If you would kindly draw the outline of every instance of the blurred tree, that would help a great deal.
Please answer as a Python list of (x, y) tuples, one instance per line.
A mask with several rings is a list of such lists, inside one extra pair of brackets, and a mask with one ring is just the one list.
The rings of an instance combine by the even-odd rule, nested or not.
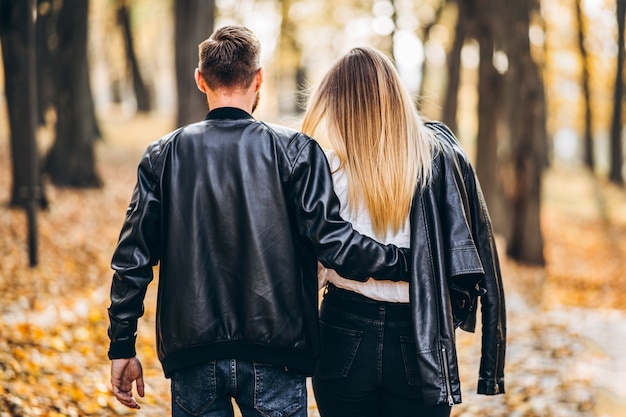
[(137, 57), (135, 51), (134, 42), (129, 10), (126, 0), (118, 0), (117, 9), (117, 21), (122, 31), (124, 42), (126, 58), (136, 99), (137, 111), (142, 112), (149, 112), (151, 109), (151, 101), (150, 92), (145, 83), (142, 77)]
[(508, 238), (510, 230), (510, 217), (504, 199), (500, 173), (498, 127), (504, 115), (501, 110), (503, 105), (503, 78), (494, 65), (494, 54), (499, 26), (502, 22), (501, 16), (496, 12), (497, 6), (493, 0), (454, 0), (457, 10), (454, 38), (448, 57), (448, 77), (442, 115), (442, 121), (457, 130), (458, 98), (462, 68), (461, 51), (467, 40), (471, 38), (477, 41), (479, 49), (478, 80), (478, 103), (477, 114), (478, 128), (476, 142), (476, 169), (495, 230)]
[(508, 236), (510, 231), (508, 214), (505, 205), (499, 173), (500, 167), (498, 156), (499, 141), (498, 136), (498, 126), (503, 115), (501, 110), (503, 102), (502, 92), (503, 86), (503, 77), (494, 66), (494, 52), (496, 48), (496, 35), (500, 18), (493, 0), (475, 0), (476, 11), (475, 15), (474, 34), (479, 46), (478, 88), (478, 127), (476, 145), (476, 170), (493, 223), (494, 229), (499, 233)]
[(215, 0), (178, 0), (174, 2), (175, 30), (175, 60), (176, 82), (178, 99), (177, 110), (177, 125), (181, 126), (202, 120), (207, 112), (207, 105), (206, 98), (197, 88), (193, 74), (198, 62), (198, 45), (212, 34), (214, 30), (215, 8)]
[(56, 92), (56, 84), (54, 81), (54, 74), (56, 62), (56, 52), (58, 45), (57, 27), (58, 11), (63, 4), (60, 2), (54, 2), (50, 0), (38, 0), (38, 13), (36, 25), (36, 32), (37, 44), (36, 53), (37, 67), (36, 65), (38, 87), (37, 92), (38, 118), (39, 125), (43, 126), (47, 124), (46, 117), (48, 110), (54, 107)]
[(584, 116), (584, 156), (583, 156), (585, 164), (592, 172), (595, 170), (595, 156), (592, 132), (592, 118), (591, 105), (590, 80), (590, 62), (585, 43), (585, 28), (581, 6), (582, 0), (575, 0), (576, 18), (578, 28), (578, 46), (580, 50), (582, 65), (581, 86), (583, 94)]
[(618, 51), (614, 95), (613, 114), (611, 127), (610, 146), (611, 153), (610, 158), (610, 165), (609, 180), (614, 183), (621, 186), (624, 184), (623, 175), (623, 147), (622, 143), (623, 129), (622, 115), (623, 109), (622, 103), (624, 91), (623, 71), (624, 65), (625, 48), (624, 43), (624, 36), (626, 9), (626, 0), (617, 0), (616, 12), (618, 32)]
[(301, 112), (304, 106), (300, 102), (305, 85), (306, 71), (302, 64), (302, 48), (298, 39), (297, 25), (290, 16), (290, 10), (294, 2), (291, 0), (280, 0), (281, 12), (281, 21), (276, 73), (279, 96), (279, 111), (283, 114), (292, 114)]
[(87, 53), (87, 36), (88, 0), (64, 0), (58, 12), (56, 34), (58, 39), (54, 69), (56, 121), (55, 140), (46, 157), (44, 168), (53, 183), (60, 186), (79, 187), (97, 187), (101, 185), (101, 181), (96, 171), (95, 154), (95, 143), (100, 137), (91, 90)]
[(542, 82), (538, 68), (531, 54), (529, 35), (531, 13), (535, 13), (538, 5), (534, 0), (519, 0), (502, 4), (496, 2), (502, 21), (507, 23), (498, 34), (498, 38), (502, 39), (508, 59), (508, 70), (505, 76), (505, 116), (507, 131), (506, 137), (509, 151), (505, 162), (511, 173), (505, 186), (505, 193), (510, 210), (510, 234), (507, 240), (507, 254), (513, 259), (530, 264), (543, 265), (545, 261), (543, 250), (543, 241), (540, 224), (541, 179), (545, 164), (546, 144), (545, 118), (542, 112), (545, 112)]
[(446, 88), (442, 114), (442, 121), (450, 127), (454, 132), (458, 131), (457, 127), (458, 96), (460, 84), (461, 68), (461, 52), (466, 40), (470, 35), (471, 28), (474, 18), (474, 0), (447, 0), (455, 2), (457, 9), (457, 13), (456, 26), (454, 32), (454, 39), (450, 51), (448, 52), (447, 67), (447, 84)]
[[(423, 45), (429, 40), (431, 31), (439, 22), (441, 16), (446, 4), (446, 1), (440, 1), (430, 21), (426, 22), (421, 25), (421, 36), (419, 36)], [(427, 59), (423, 59), (421, 66), (420, 73), (422, 74), (418, 92), (417, 96), (418, 98), (418, 107), (421, 111), (422, 104), (420, 99), (423, 97), (424, 93), (423, 89), (425, 84), (424, 81), (428, 76), (428, 70)]]
[(387, 55), (390, 57), (394, 57), (396, 35), (398, 27), (398, 10), (396, 4), (396, 0), (389, 0), (391, 12), (391, 14), (389, 17), (392, 23), (391, 30), (388, 36), (388, 48)]
[[(34, 55), (30, 56), (34, 45), (29, 45), (29, 24), (28, 20), (32, 15), (30, 1), (0, 0), (0, 39), (4, 69), (5, 93), (7, 103), (10, 135), (10, 143), (12, 167), (12, 181), (11, 195), (9, 205), (15, 207), (26, 207), (31, 197), (31, 188), (37, 183), (39, 204), (44, 208), (47, 204), (38, 167), (38, 151), (34, 140), (35, 118), (31, 118), (31, 112), (36, 104), (28, 92), (34, 87), (28, 83), (36, 83), (36, 79), (29, 79), (30, 71), (35, 64)], [(33, 178), (33, 168), (36, 168), (36, 178)], [(35, 161), (30, 160), (34, 154)]]
[(36, 60), (36, 0), (7, 2), (3, 0), (0, 4), (0, 34), (4, 61), (9, 72), (5, 77), (5, 82), (9, 105), (9, 116), (11, 127), (11, 143), (14, 178), (12, 203), (26, 208), (28, 230), (29, 264), (32, 268), (37, 265), (37, 213), (42, 200), (41, 179), (39, 172), (39, 159), (35, 133), (37, 122), (37, 101)]

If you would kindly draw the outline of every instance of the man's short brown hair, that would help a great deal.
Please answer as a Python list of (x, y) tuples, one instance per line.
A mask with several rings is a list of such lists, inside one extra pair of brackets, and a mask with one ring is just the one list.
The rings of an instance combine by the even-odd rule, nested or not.
[(226, 26), (217, 30), (206, 40), (199, 45), (199, 59), (198, 68), (211, 91), (222, 88), (248, 88), (260, 66), (260, 52), (261, 48), (259, 40), (251, 30), (243, 26)]

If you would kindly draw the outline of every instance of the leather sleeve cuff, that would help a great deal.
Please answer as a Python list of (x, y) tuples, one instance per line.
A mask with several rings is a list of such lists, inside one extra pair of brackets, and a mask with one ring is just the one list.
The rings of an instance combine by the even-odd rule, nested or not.
[(123, 342), (111, 343), (108, 352), (108, 357), (110, 360), (114, 359), (131, 358), (136, 356), (136, 352), (134, 340), (131, 342)]
[(410, 281), (411, 276), (410, 272), (409, 263), (411, 252), (410, 248), (399, 248), (400, 251), (402, 256), (403, 267), (404, 277), (401, 281)]
[(477, 391), (478, 394), (487, 395), (496, 395), (505, 393), (505, 389), (504, 380), (501, 378), (497, 380), (489, 379), (484, 379), (480, 378), (478, 382), (478, 386)]

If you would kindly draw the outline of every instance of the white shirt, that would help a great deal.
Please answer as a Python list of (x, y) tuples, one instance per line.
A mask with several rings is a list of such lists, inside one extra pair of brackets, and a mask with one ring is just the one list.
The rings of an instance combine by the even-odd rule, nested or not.
[[(389, 231), (383, 240), (375, 237), (370, 216), (365, 207), (360, 207), (356, 215), (351, 211), (348, 202), (348, 182), (345, 172), (337, 169), (339, 165), (339, 159), (334, 151), (325, 149), (325, 153), (333, 174), (334, 189), (341, 203), (341, 217), (353, 224), (354, 229), (362, 234), (373, 238), (386, 244), (393, 244), (399, 247), (410, 247), (410, 226), (408, 216), (403, 226), (397, 233)], [(401, 281), (397, 282), (385, 280), (375, 280), (371, 278), (365, 282), (357, 281), (343, 278), (335, 270), (327, 269), (320, 265), (318, 276), (319, 289), (323, 287), (327, 282), (332, 282), (335, 286), (361, 294), (369, 298), (379, 301), (405, 303), (409, 303), (409, 289), (408, 282)]]

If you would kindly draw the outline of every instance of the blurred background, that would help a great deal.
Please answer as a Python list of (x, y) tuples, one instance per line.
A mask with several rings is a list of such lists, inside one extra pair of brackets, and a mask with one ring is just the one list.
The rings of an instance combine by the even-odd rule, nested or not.
[[(298, 128), (308, 92), (339, 57), (355, 46), (371, 45), (387, 53), (394, 61), (422, 116), (450, 125), (473, 161), (498, 239), (509, 312), (509, 345), (507, 365), (507, 395), (491, 398), (473, 396), (480, 352), (480, 335), (458, 334), (465, 402), (454, 408), (453, 415), (530, 416), (623, 416), (626, 403), (626, 364), (619, 355), (626, 343), (626, 200), (624, 189), (624, 27), (626, 0), (315, 0), (0, 0), (0, 283), (0, 416), (113, 415), (131, 413), (115, 403), (109, 391), (106, 327), (111, 257), (135, 180), (136, 166), (145, 146), (179, 126), (203, 119), (207, 104), (193, 81), (198, 44), (221, 25), (244, 24), (260, 37), (265, 78), (256, 118)], [(154, 352), (154, 284), (148, 296), (138, 344), (149, 381), (141, 415), (168, 415), (169, 392)], [(311, 397), (310, 416), (318, 415)]]

